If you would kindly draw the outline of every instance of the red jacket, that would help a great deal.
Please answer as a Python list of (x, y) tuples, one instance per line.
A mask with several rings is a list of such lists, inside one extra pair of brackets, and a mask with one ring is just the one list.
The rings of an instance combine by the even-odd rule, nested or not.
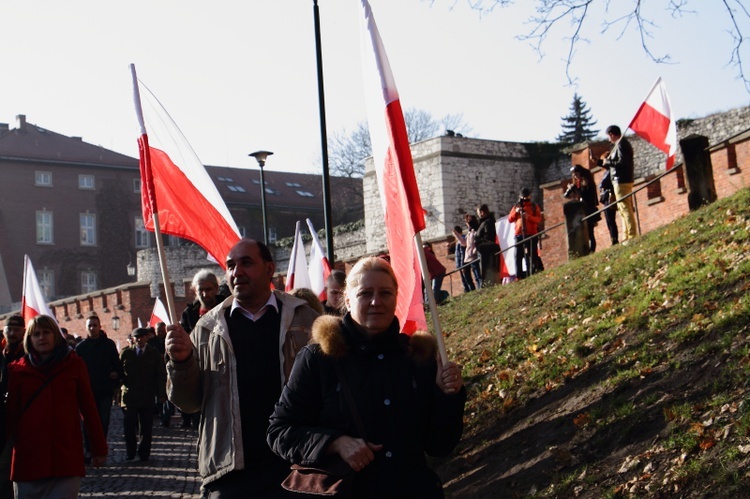
[(9, 377), (8, 394), (6, 403), (8, 435), (16, 437), (11, 466), (11, 480), (23, 482), (55, 477), (85, 476), (85, 472), (81, 426), (81, 416), (89, 434), (93, 456), (106, 456), (108, 450), (90, 385), (86, 366), (80, 357), (71, 351), (51, 369), (51, 373), (59, 373), (37, 396), (19, 419), (19, 413), (47, 377), (44, 371), (32, 365), (26, 357), (12, 363), (8, 367)]
[(515, 235), (519, 236), (523, 235), (528, 236), (536, 234), (538, 231), (538, 226), (542, 220), (541, 210), (537, 204), (527, 200), (523, 205), (525, 217), (516, 212), (516, 205), (514, 205), (509, 214), (508, 219), (510, 223), (515, 223)]

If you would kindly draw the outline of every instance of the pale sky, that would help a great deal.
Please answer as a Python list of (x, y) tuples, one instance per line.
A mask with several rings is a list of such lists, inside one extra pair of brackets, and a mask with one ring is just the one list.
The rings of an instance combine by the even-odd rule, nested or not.
[[(261, 149), (274, 151), (265, 168), (283, 171), (319, 173), (320, 141), (312, 0), (230, 0), (210, 2), (191, 0), (132, 0), (125, 2), (94, 0), (6, 0), (0, 3), (0, 35), (4, 41), (0, 69), (0, 121), (15, 126), (15, 115), (25, 114), (30, 123), (135, 157), (138, 132), (128, 65), (134, 62), (140, 79), (153, 91), (174, 118), (204, 164), (258, 168), (248, 153)], [(567, 115), (575, 90), (585, 99), (601, 130), (613, 123), (625, 128), (658, 76), (663, 77), (677, 118), (694, 118), (748, 104), (750, 98), (730, 61), (732, 44), (727, 17), (719, 0), (692, 1), (688, 6), (699, 11), (674, 20), (665, 9), (668, 1), (650, 2), (642, 7), (660, 26), (652, 29), (651, 50), (657, 55), (670, 54), (674, 64), (656, 64), (648, 58), (632, 28), (619, 38), (617, 28), (601, 35), (603, 0), (590, 9), (591, 18), (570, 70), (578, 79), (576, 87), (568, 86), (565, 74), (566, 32), (554, 30), (543, 47), (547, 54), (541, 60), (526, 42), (515, 39), (529, 30), (525, 21), (533, 12), (531, 0), (516, 0), (516, 5), (482, 16), (467, 7), (467, 0), (370, 0), (388, 54), (404, 108), (419, 107), (437, 116), (462, 113), (473, 137), (509, 141), (554, 141), (561, 129), (561, 118)], [(328, 130), (329, 137), (366, 119), (359, 44), (360, 2), (356, 0), (320, 0)], [(744, 27), (750, 32), (748, 18), (737, 17)], [(743, 54), (750, 65), (750, 50)], [(617, 7), (634, 3), (622, 0)]]

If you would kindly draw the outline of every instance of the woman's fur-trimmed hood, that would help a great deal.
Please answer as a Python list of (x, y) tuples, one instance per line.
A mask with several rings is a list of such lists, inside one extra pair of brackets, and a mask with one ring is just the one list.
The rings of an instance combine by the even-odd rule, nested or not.
[[(323, 354), (338, 359), (343, 358), (350, 350), (343, 332), (343, 319), (334, 316), (324, 315), (316, 319), (312, 327), (312, 337), (310, 343), (319, 345)], [(428, 332), (418, 331), (409, 337), (407, 347), (408, 355), (418, 364), (428, 363), (436, 358), (437, 350), (437, 344), (435, 338)]]

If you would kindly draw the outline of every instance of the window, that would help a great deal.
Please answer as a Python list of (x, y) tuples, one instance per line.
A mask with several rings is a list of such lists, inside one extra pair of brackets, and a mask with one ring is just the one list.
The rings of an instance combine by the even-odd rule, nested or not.
[(93, 175), (79, 175), (79, 189), (86, 189), (91, 190), (95, 189), (95, 179)]
[(45, 268), (37, 271), (37, 279), (42, 292), (46, 300), (48, 300), (53, 297), (55, 292), (54, 287), (54, 271)]
[(183, 246), (182, 240), (179, 236), (169, 235), (168, 238), (167, 242), (168, 246), (173, 247)]
[(314, 197), (314, 194), (307, 191), (305, 191), (297, 190), (296, 193), (301, 196), (304, 197)]
[(96, 246), (96, 215), (86, 213), (84, 214), (80, 214), (80, 242), (82, 246)]
[(233, 178), (227, 177), (218, 176), (217, 179), (218, 180), (222, 182), (230, 182), (228, 183), (234, 182)]
[(53, 213), (48, 211), (36, 211), (36, 230), (37, 234), (36, 236), (37, 244), (53, 244)]
[(149, 232), (145, 228), (142, 217), (135, 217), (135, 248), (145, 248), (150, 247)]
[(227, 186), (230, 191), (237, 192), (246, 192), (246, 191), (243, 187), (236, 185), (229, 185)]
[(133, 192), (136, 193), (140, 193), (141, 191), (141, 180), (140, 178), (138, 179), (133, 179)]
[(268, 241), (271, 243), (276, 242), (277, 238), (277, 233), (276, 228), (270, 227), (269, 228)]
[(301, 187), (301, 184), (300, 184), (296, 182), (286, 182), (285, 184), (290, 187)]
[(260, 185), (261, 181), (260, 183), (260, 180), (256, 180), (254, 179), (252, 180), (253, 184), (258, 185)]
[(242, 238), (246, 237), (246, 228), (243, 226), (238, 226), (239, 233)]
[(52, 172), (36, 171), (35, 174), (35, 185), (39, 186), (52, 187)]
[(90, 293), (98, 289), (97, 280), (97, 276), (96, 272), (92, 271), (81, 271), (81, 292), (84, 294)]

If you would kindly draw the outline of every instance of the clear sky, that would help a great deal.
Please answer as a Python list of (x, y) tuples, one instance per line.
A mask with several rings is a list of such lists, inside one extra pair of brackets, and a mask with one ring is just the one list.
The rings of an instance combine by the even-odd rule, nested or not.
[[(134, 62), (140, 78), (164, 104), (205, 164), (257, 168), (255, 160), (246, 155), (261, 148), (275, 152), (266, 164), (267, 169), (318, 173), (320, 142), (312, 0), (218, 0), (214, 2), (191, 0), (131, 0), (124, 2), (93, 0), (7, 0), (0, 3), (0, 35), (4, 41), (0, 69), (0, 120), (14, 127), (16, 114), (26, 114), (28, 122), (136, 157), (137, 128), (128, 64)], [(749, 104), (749, 96), (730, 61), (732, 44), (727, 17), (719, 0), (692, 1), (687, 6), (698, 11), (674, 20), (666, 10), (668, 0), (644, 3), (645, 14), (657, 20), (650, 47), (656, 55), (670, 54), (673, 64), (654, 64), (643, 51), (636, 33), (630, 29), (620, 36), (617, 28), (601, 34), (604, 0), (595, 3), (571, 68), (577, 86), (569, 86), (565, 75), (566, 33), (560, 28), (549, 35), (542, 60), (526, 43), (515, 38), (531, 29), (525, 21), (533, 12), (531, 0), (516, 0), (516, 5), (481, 16), (467, 7), (467, 0), (370, 0), (405, 108), (422, 108), (437, 116), (460, 113), (473, 130), (470, 136), (507, 141), (554, 141), (576, 90), (588, 104), (601, 130), (614, 123), (625, 127), (658, 76), (664, 79), (677, 118), (693, 118)], [(360, 2), (356, 0), (320, 0), (328, 128), (329, 136), (366, 119), (359, 51)], [(750, 23), (738, 17), (749, 33)], [(634, 2), (621, 0), (618, 8)], [(750, 50), (743, 54), (750, 65)]]

